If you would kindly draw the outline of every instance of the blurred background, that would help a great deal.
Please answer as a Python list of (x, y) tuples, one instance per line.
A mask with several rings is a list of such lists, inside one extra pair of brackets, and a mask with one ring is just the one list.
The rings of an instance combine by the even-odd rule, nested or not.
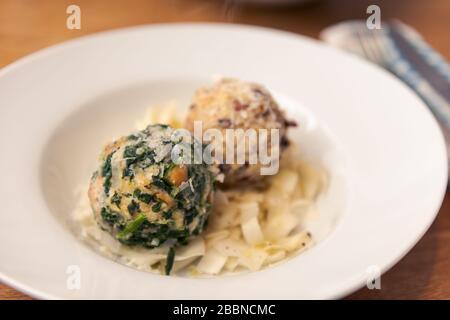
[[(0, 0), (0, 66), (3, 66), (30, 52), (64, 40), (95, 32), (128, 26), (152, 23), (203, 21), (247, 24), (263, 26), (290, 31), (316, 38), (322, 29), (338, 22), (350, 19), (367, 19), (366, 9), (370, 4), (377, 4), (381, 9), (381, 20), (386, 21), (392, 19), (398, 19), (414, 27), (425, 37), (428, 42), (448, 59), (450, 58), (450, 0), (387, 0), (383, 1), (367, 0), (69, 0)], [(66, 25), (66, 7), (71, 4), (76, 4), (81, 8), (82, 22), (80, 30), (67, 30)]]
[[(386, 22), (396, 19), (411, 26), (422, 35), (424, 39), (446, 59), (450, 61), (450, 0), (387, 0), (383, 1), (367, 0), (70, 0), (0, 0), (0, 68), (24, 56), (42, 48), (73, 38), (100, 31), (144, 24), (179, 22), (214, 22), (248, 24), (279, 29), (317, 38), (322, 30), (336, 23), (352, 19), (365, 20), (370, 16), (366, 12), (369, 5), (378, 5), (381, 10), (381, 21)], [(362, 289), (347, 298), (352, 299), (450, 299), (450, 215), (450, 197), (448, 193), (443, 206), (434, 224), (425, 236), (405, 258), (382, 277), (382, 290), (374, 290)], [(73, 3), (81, 8), (81, 29), (70, 30), (66, 28), (67, 7)], [(0, 299), (28, 299), (28, 297), (0, 283)]]

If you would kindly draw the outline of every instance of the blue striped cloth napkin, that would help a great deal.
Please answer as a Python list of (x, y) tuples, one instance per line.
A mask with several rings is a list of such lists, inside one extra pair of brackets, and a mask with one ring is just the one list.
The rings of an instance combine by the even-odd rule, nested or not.
[(334, 46), (364, 57), (372, 62), (377, 64), (393, 73), (411, 87), (423, 100), (428, 106), (439, 122), (447, 140), (447, 146), (450, 146), (450, 66), (445, 59), (428, 44), (424, 40), (419, 33), (409, 26), (397, 21), (392, 23), (383, 24), (381, 29), (369, 29), (364, 21), (347, 21), (332, 26), (321, 32), (320, 36), (322, 40)]

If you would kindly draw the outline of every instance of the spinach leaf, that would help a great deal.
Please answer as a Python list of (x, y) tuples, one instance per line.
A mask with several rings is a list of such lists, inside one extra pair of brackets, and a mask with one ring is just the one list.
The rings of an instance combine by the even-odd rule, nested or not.
[(150, 203), (155, 201), (155, 197), (152, 195), (147, 193), (143, 193), (140, 189), (136, 189), (133, 194), (137, 199), (147, 204), (151, 204)]
[(154, 176), (156, 177), (153, 177), (152, 184), (157, 187), (165, 191), (169, 194), (170, 194), (172, 189), (171, 185), (164, 180), (159, 178), (159, 177)]
[(166, 260), (165, 271), (166, 275), (169, 275), (173, 267), (175, 255), (175, 251), (174, 247), (171, 247), (169, 250)]
[(101, 210), (101, 216), (103, 220), (107, 223), (111, 225), (113, 225), (121, 221), (122, 219), (122, 217), (117, 213), (111, 211), (104, 207)]
[(112, 153), (108, 155), (102, 167), (102, 176), (105, 177), (104, 184), (103, 182), (104, 191), (106, 195), (109, 195), (109, 191), (111, 186), (112, 170), (111, 160), (114, 153), (113, 151)]
[(155, 203), (152, 207), (152, 211), (155, 212), (160, 212), (162, 203), (160, 202)]
[(128, 210), (131, 216), (132, 214), (132, 216), (136, 213), (140, 211), (140, 208), (139, 203), (135, 202), (137, 201), (131, 200), (130, 204), (127, 207)]
[(147, 219), (145, 215), (144, 214), (140, 214), (136, 219), (131, 222), (127, 224), (124, 230), (118, 233), (118, 237), (119, 239), (123, 239), (134, 233)]
[(121, 196), (115, 192), (111, 199), (111, 203), (115, 204), (118, 208), (120, 206), (121, 200)]
[(154, 163), (155, 152), (146, 145), (144, 140), (133, 145), (126, 146), (123, 155), (126, 165), (125, 169), (123, 171), (123, 177), (129, 177), (133, 178), (134, 174), (132, 168), (132, 166), (142, 162), (140, 166), (147, 167)]

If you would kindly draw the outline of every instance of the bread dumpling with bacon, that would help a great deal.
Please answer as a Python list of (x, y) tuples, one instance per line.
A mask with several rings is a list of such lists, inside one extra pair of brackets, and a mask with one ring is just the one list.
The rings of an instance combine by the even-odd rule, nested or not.
[[(253, 163), (248, 160), (258, 151), (257, 143), (245, 149), (243, 155), (244, 163), (238, 163), (237, 158), (231, 163), (226, 163), (227, 154), (226, 129), (255, 129), (259, 136), (260, 129), (267, 129), (267, 154), (272, 155), (276, 147), (280, 157), (288, 144), (287, 133), (287, 127), (296, 125), (293, 121), (288, 121), (277, 103), (267, 89), (257, 83), (246, 82), (235, 79), (226, 78), (219, 81), (210, 87), (202, 87), (196, 91), (186, 119), (186, 128), (194, 132), (194, 121), (201, 121), (203, 132), (213, 128), (221, 130), (223, 137), (222, 141), (214, 140), (211, 143), (215, 149), (220, 151), (218, 158), (223, 160), (220, 167), (225, 176), (224, 184), (229, 186), (256, 182), (261, 180), (261, 162)], [(278, 140), (273, 142), (270, 134), (272, 129), (278, 129)], [(239, 150), (234, 149), (234, 155), (238, 154)], [(239, 145), (236, 136), (235, 147)]]

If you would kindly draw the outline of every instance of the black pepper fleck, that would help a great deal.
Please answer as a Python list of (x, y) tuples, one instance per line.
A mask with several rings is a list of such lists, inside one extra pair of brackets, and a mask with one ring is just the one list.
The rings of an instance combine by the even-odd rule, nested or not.
[(247, 104), (243, 104), (239, 102), (241, 101), (235, 100), (234, 99), (233, 103), (235, 111), (240, 111), (248, 108), (250, 106)]
[(220, 118), (222, 119), (218, 119), (218, 124), (223, 128), (227, 128), (231, 126), (231, 120), (228, 118)]
[(288, 139), (284, 136), (281, 139), (280, 144), (282, 148), (284, 148), (288, 147), (290, 143)]
[(297, 122), (290, 120), (285, 120), (284, 123), (285, 126), (288, 127), (296, 127), (298, 126)]

